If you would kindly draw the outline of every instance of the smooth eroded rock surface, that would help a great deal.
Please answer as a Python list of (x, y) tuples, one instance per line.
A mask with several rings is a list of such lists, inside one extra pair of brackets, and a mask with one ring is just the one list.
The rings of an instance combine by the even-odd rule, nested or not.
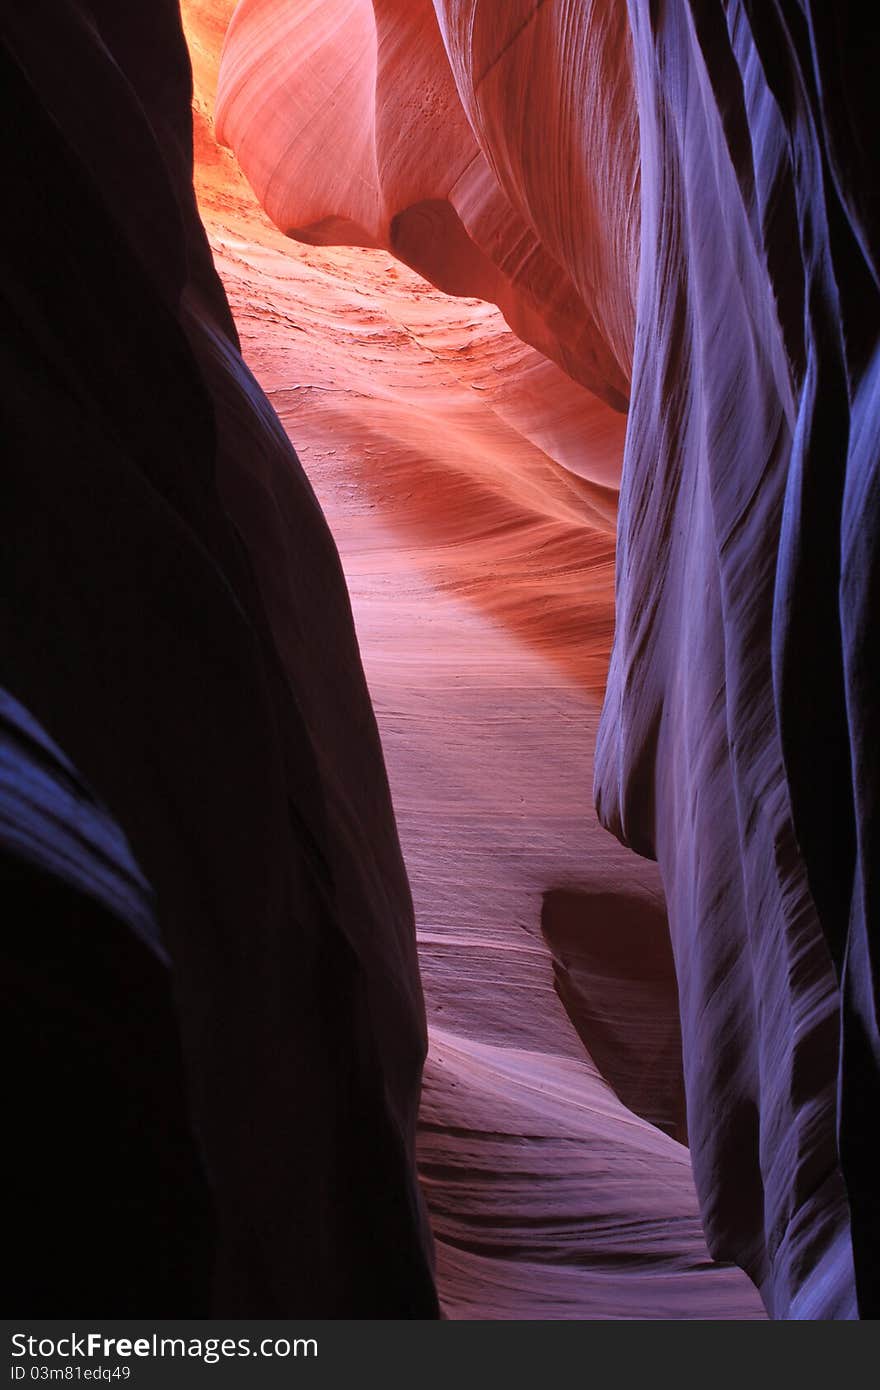
[(681, 1006), (690, 1135), (703, 1216), (712, 1251), (743, 1265), (778, 1316), (852, 1316), (855, 1306), (848, 1208), (853, 1210), (860, 1311), (874, 1308), (877, 1208), (865, 1119), (876, 1111), (878, 1056), (872, 871), (875, 548), (872, 538), (877, 447), (877, 196), (868, 153), (877, 113), (870, 70), (879, 32), (853, 8), (741, 3), (631, 5), (435, 0), (434, 5), (375, 0), (328, 6), (245, 0), (230, 26), (220, 72), (218, 124), (272, 220), (298, 240), (388, 248), (442, 288), (497, 303), (513, 331), (608, 405), (629, 405), (617, 562), (617, 634), (598, 752), (596, 787), (602, 821), (636, 850), (659, 860), (668, 903)]
[[(620, 974), (611, 935), (640, 940), (645, 961), (669, 951), (658, 876), (599, 830), (591, 804), (592, 748), (612, 635), (614, 493), (582, 482), (548, 443), (532, 434), (520, 363), (529, 359), (495, 307), (473, 298), (448, 298), (378, 248), (318, 247), (285, 240), (254, 204), (228, 157), (209, 140), (215, 9), (191, 4), (185, 18), (195, 64), (199, 202), (250, 361), (303, 457), (340, 547), (381, 732), (415, 905), (431, 1036), (421, 1111), (418, 1160), (436, 1239), (440, 1301), (453, 1318), (761, 1317), (760, 1301), (740, 1272), (712, 1265), (705, 1248), (686, 1149), (621, 1102), (641, 1049), (663, 1037), (663, 1103), (650, 1114), (671, 1128), (682, 1121), (674, 989), (648, 981), (648, 1009)], [(559, 894), (602, 906), (593, 919), (594, 966), (617, 978), (630, 1003), (619, 1012), (622, 1069), (600, 1068), (554, 988), (554, 947), (542, 932), (542, 909)], [(230, 33), (226, 53), (248, 40), (247, 8)], [(566, 952), (562, 927), (551, 912), (556, 949)], [(293, 23), (292, 7), (280, 7), (279, 24)], [(297, 68), (290, 99), (305, 79)]]
[[(425, 1033), (411, 907), (376, 730), (335, 547), (292, 447), (244, 361), (192, 194), (191, 71), (176, 5), (167, 0), (133, 11), (95, 0), (4, 11), (2, 100), (11, 140), (7, 172), (17, 191), (1, 227), (7, 542), (2, 553), (2, 682), (46, 731), (118, 824), (151, 891), (172, 972), (189, 1101), (204, 1156), (219, 1236), (213, 1307), (218, 1315), (430, 1316), (436, 1311), (430, 1241), (415, 1182), (413, 1146)], [(126, 1312), (161, 1311), (159, 1287)]]

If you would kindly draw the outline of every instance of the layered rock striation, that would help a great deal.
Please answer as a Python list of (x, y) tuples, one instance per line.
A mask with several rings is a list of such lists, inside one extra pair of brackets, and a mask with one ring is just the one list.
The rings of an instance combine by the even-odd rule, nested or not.
[[(38, 1), (0, 21), (11, 206), (0, 227), (9, 535), (1, 556), (0, 871), (19, 921), (48, 912), (50, 929), (6, 945), (24, 1107), (40, 1086), (94, 1083), (114, 1154), (112, 1205), (142, 1233), (140, 1277), (115, 1284), (115, 1313), (433, 1317), (441, 1306), (452, 1317), (759, 1317), (764, 1308), (783, 1318), (877, 1315), (874, 1115), (877, 1107), (875, 514), (880, 453), (878, 211), (871, 159), (880, 30), (853, 7), (792, 0), (630, 0), (187, 0), (181, 20), (171, 0), (129, 14), (105, 0)], [(67, 1268), (30, 1262), (27, 1298), (54, 1314)], [(18, 1164), (32, 1203), (52, 1175), (40, 1126)], [(80, 1292), (99, 1297), (102, 1259), (94, 1258)], [(82, 1163), (68, 1183), (99, 1181)]]
[[(210, 138), (218, 28), (215, 7), (194, 5), (185, 16), (195, 66), (199, 201), (251, 363), (298, 445), (340, 545), (384, 745), (416, 908), (431, 1039), (420, 1125), (420, 1169), (437, 1242), (439, 1295), (450, 1316), (506, 1317), (752, 1317), (760, 1306), (741, 1276), (708, 1260), (685, 1148), (678, 1021), (666, 925), (656, 871), (622, 852), (599, 829), (590, 802), (592, 747), (611, 642), (615, 496), (624, 418), (572, 380), (568, 388), (584, 406), (568, 437), (539, 432), (541, 404), (520, 364), (534, 360), (490, 303), (445, 296), (388, 258), (387, 242), (364, 249), (315, 246), (316, 233), (285, 242), (263, 218)], [(281, 8), (277, 36), (299, 22), (298, 59), (312, 54), (311, 78), (297, 66), (288, 81), (270, 62), (268, 113), (283, 105), (289, 172), (309, 131), (295, 124), (297, 105), (312, 99), (305, 84), (335, 61), (346, 102), (355, 78), (341, 73), (353, 56), (320, 6)], [(227, 63), (255, 61), (235, 116), (250, 130), (250, 157), (258, 163), (262, 97), (252, 42), (271, 47), (271, 14), (244, 9), (229, 29), (218, 89), (222, 119)], [(272, 187), (292, 210), (302, 190), (278, 177)], [(416, 11), (400, 9), (395, 22), (403, 52)], [(588, 421), (615, 420), (616, 434), (603, 437)], [(323, 238), (356, 239), (329, 220)], [(315, 155), (310, 187), (330, 171)], [(342, 144), (331, 169), (344, 176)], [(560, 398), (547, 395), (551, 419)]]
[[(514, 331), (598, 400), (581, 412), (629, 404), (617, 552), (617, 630), (597, 754), (596, 791), (602, 821), (630, 846), (659, 861), (668, 904), (680, 999), (692, 1158), (710, 1249), (746, 1268), (776, 1316), (848, 1316), (873, 1309), (876, 1217), (866, 1126), (877, 1105), (876, 938), (871, 924), (873, 503), (877, 447), (876, 195), (867, 152), (876, 113), (868, 72), (879, 34), (848, 5), (829, 18), (814, 5), (674, 2), (659, 6), (443, 0), (415, 5), (382, 0), (311, 6), (244, 0), (228, 29), (217, 98), (218, 124), (272, 220), (299, 241), (384, 247), (445, 289), (495, 302)], [(567, 989), (572, 959), (556, 966)]]
[(873, 699), (871, 628), (874, 531), (871, 503), (880, 434), (874, 383), (880, 322), (873, 243), (876, 202), (863, 160), (877, 111), (866, 76), (879, 31), (844, 4), (830, 21), (818, 6), (729, 4), (704, 7), (670, 3), (651, 15), (631, 5), (642, 137), (642, 258), (637, 335), (618, 536), (617, 634), (597, 755), (599, 812), (611, 829), (662, 866), (679, 974), (692, 1153), (711, 1248), (742, 1263), (779, 1316), (847, 1316), (854, 1310), (853, 1276), (861, 1315), (876, 1313), (876, 1200), (868, 1173), (877, 1068), (869, 878), (862, 866), (873, 823), (864, 719)]

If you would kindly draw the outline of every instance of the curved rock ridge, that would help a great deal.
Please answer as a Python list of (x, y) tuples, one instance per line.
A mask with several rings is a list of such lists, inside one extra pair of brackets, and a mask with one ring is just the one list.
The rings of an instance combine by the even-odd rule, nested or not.
[(492, 0), (381, 1), (320, 6), (244, 0), (228, 29), (218, 93), (220, 128), (274, 222), (301, 241), (357, 243), (389, 249), (442, 288), (494, 301), (516, 333), (609, 404), (630, 401), (619, 534), (616, 639), (597, 763), (596, 792), (603, 822), (636, 850), (660, 860), (677, 960), (691, 1140), (704, 1221), (712, 1251), (745, 1267), (776, 1316), (850, 1316), (876, 1308), (877, 1202), (864, 1123), (876, 1108), (878, 1063), (873, 863), (874, 547), (871, 539), (877, 450), (877, 196), (868, 153), (877, 100), (867, 76), (879, 36), (847, 3), (832, 17), (813, 4), (677, 1), (658, 7)]
[[(618, 410), (625, 407), (631, 362), (638, 249), (637, 136), (625, 14), (613, 2), (570, 7), (515, 0), (502, 6), (423, 0), (362, 0), (245, 0), (231, 18), (223, 53), (216, 104), (218, 138), (232, 147), (270, 219), (289, 235), (313, 244), (351, 244), (389, 249), (444, 291), (496, 302), (516, 334)], [(546, 143), (547, 124), (528, 118), (520, 94), (540, 90), (556, 135)]]
[(597, 754), (597, 796), (604, 823), (644, 854), (656, 853), (663, 873), (680, 984), (690, 1137), (710, 1248), (747, 1268), (776, 1316), (853, 1316), (877, 1316), (877, 1224), (875, 1165), (878, 1061), (870, 855), (875, 823), (869, 729), (875, 720), (876, 523), (876, 472), (880, 455), (876, 186), (863, 161), (877, 120), (877, 94), (868, 81), (880, 34), (849, 5), (815, 5), (689, 4), (674, 0), (653, 15), (631, 3), (642, 147), (642, 260), (633, 389), (621, 498), (617, 582), (617, 633)]
[[(0, 224), (7, 542), (0, 553), (0, 875), (16, 914), (47, 911), (49, 932), (6, 939), (22, 1108), (52, 1085), (96, 1082), (116, 1163), (67, 1173), (86, 1188), (106, 1172), (114, 1212), (136, 1205), (149, 1260), (114, 1283), (113, 1310), (173, 1315), (435, 1317), (495, 1317), (762, 1317), (794, 1318), (876, 1316), (878, 1031), (876, 905), (878, 462), (880, 458), (880, 218), (871, 139), (878, 126), (880, 33), (849, 0), (666, 0), (663, 5), (564, 0), (250, 0), (186, 0), (195, 92), (174, 0), (129, 10), (106, 0), (36, 0), (0, 18), (0, 85), (12, 202)], [(30, 1293), (55, 1315), (69, 1266), (29, 1262)], [(118, 1222), (106, 1221), (87, 1276), (96, 1299), (118, 1252)], [(33, 1172), (21, 1149), (22, 1190), (38, 1203), (49, 1137), (35, 1127)], [(215, 94), (221, 124), (268, 216), (212, 129)], [(628, 402), (614, 608), (616, 485)], [(139, 1104), (158, 1119), (145, 1152)]]
[[(592, 750), (612, 636), (614, 493), (558, 468), (559, 448), (534, 437), (519, 365), (527, 353), (492, 304), (443, 294), (380, 248), (320, 247), (286, 239), (264, 216), (223, 149), (211, 144), (210, 108), (221, 32), (216, 5), (190, 0), (183, 13), (195, 68), (198, 201), (249, 361), (297, 446), (339, 544), (386, 757), (415, 907), (430, 1040), (419, 1127), (419, 1167), (436, 1241), (438, 1290), (445, 1313), (456, 1318), (761, 1317), (761, 1302), (741, 1272), (713, 1264), (704, 1245), (687, 1152), (671, 1135), (683, 1133), (675, 999), (663, 962), (668, 940), (658, 875), (600, 831), (590, 801)], [(591, 946), (573, 954), (556, 905), (573, 903)], [(648, 1047), (660, 1056), (651, 1097), (632, 1085)], [(625, 934), (641, 965), (623, 970), (611, 934)], [(561, 987), (553, 958), (567, 966), (571, 990)], [(609, 1066), (609, 1023), (620, 1043)], [(613, 1012), (610, 997), (636, 1004)]]
[[(413, 1149), (426, 1030), (410, 901), (377, 733), (336, 550), (307, 479), (282, 428), (245, 364), (196, 206), (192, 185), (191, 76), (176, 2), (122, 9), (110, 0), (37, 1), (4, 10), (0, 24), (0, 90), (6, 127), (17, 131), (6, 167), (18, 190), (0, 229), (5, 491), (0, 681), (35, 720), (115, 821), (152, 896), (172, 974), (185, 1080), (173, 1079), (190, 1106), (217, 1222), (217, 1260), (177, 1316), (208, 1306), (218, 1315), (435, 1316), (431, 1242), (416, 1183)], [(143, 1001), (126, 911), (107, 922), (106, 903), (92, 892), (84, 961), (100, 931), (119, 944), (119, 989), (132, 991), (132, 1015), (119, 1023), (120, 1053), (148, 1055), (151, 1043), (134, 1037)], [(112, 1050), (113, 1029), (90, 985), (71, 1047), (94, 1035), (94, 1065)], [(161, 1281), (121, 1309), (114, 1258), (102, 1265), (119, 1315), (169, 1310)], [(122, 1184), (145, 1171), (131, 1134), (149, 1135), (142, 1116), (115, 1136)], [(38, 1088), (46, 1044), (30, 1020), (21, 1074)], [(70, 955), (71, 893), (58, 890), (57, 958)], [(48, 1316), (70, 1301), (47, 1258), (41, 1307)], [(167, 1026), (168, 986), (142, 949)], [(132, 1093), (156, 1081), (146, 1062)], [(48, 1034), (63, 1053), (64, 1029)]]

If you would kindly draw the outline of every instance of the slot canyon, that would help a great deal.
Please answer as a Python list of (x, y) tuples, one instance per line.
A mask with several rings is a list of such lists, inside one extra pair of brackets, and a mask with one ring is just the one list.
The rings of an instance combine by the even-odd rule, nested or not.
[(879, 1314), (877, 1169), (880, 811), (880, 184), (870, 151), (880, 126), (880, 21), (847, 0), (184, 0), (30, 0), (0, 17), (6, 145), (2, 255), (4, 483), (0, 654), (0, 862), (9, 1097), (7, 1308), (31, 1316), (556, 1320), (871, 1319)]

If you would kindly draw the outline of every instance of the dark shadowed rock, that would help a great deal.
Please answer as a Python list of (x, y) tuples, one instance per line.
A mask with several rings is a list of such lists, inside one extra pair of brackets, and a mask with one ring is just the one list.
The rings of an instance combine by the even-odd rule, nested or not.
[[(155, 897), (162, 943), (170, 961), (188, 1093), (216, 1209), (218, 1236), (214, 1310), (224, 1314), (431, 1315), (436, 1311), (429, 1239), (416, 1184), (412, 1147), (425, 1035), (410, 902), (380, 750), (335, 547), (291, 446), (245, 366), (195, 207), (191, 181), (190, 70), (176, 5), (166, 0), (143, 9), (70, 2), (9, 9), (2, 18), (2, 99), (5, 128), (14, 131), (6, 173), (16, 192), (0, 228), (3, 335), (4, 504), (2, 681), (48, 731), (121, 828)], [(265, 568), (280, 546), (288, 561), (281, 572)]]
[(541, 920), (542, 930), (553, 954), (555, 987), (592, 1060), (625, 1105), (682, 1143), (687, 1143), (687, 1133), (676, 976), (664, 911), (657, 903), (635, 895), (555, 889), (544, 895)]

